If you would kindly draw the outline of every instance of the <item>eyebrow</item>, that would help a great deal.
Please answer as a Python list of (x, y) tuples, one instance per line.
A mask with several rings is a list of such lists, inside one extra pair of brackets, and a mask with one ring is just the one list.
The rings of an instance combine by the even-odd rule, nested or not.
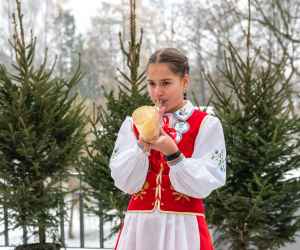
[[(173, 80), (172, 78), (171, 78), (165, 78), (167, 79), (163, 79), (160, 81)], [(146, 81), (155, 81), (153, 80), (147, 79), (149, 80)]]

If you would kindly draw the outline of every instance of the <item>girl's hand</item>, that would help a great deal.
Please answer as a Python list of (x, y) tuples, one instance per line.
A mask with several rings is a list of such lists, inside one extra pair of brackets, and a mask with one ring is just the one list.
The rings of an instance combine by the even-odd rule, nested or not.
[(156, 107), (155, 110), (156, 110), (159, 121), (159, 124), (163, 124), (163, 117), (165, 109), (165, 107), (160, 108), (160, 109)]
[(178, 147), (177, 146), (170, 136), (168, 136), (162, 128), (161, 126), (160, 128), (160, 136), (157, 140), (149, 142), (145, 142), (142, 138), (139, 138), (139, 143), (143, 146), (147, 148), (151, 148), (157, 151), (163, 152), (166, 156), (168, 156), (178, 151)]

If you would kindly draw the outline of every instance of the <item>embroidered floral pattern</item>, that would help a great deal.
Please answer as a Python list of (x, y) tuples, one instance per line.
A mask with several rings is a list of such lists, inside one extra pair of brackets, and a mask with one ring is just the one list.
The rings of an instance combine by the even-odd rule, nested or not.
[(186, 112), (186, 108), (182, 109), (179, 110), (179, 115), (180, 115), (184, 116), (189, 114), (190, 113)]
[(175, 116), (181, 120), (185, 121), (186, 120), (192, 115), (195, 109), (193, 106), (193, 104), (189, 101), (188, 101), (185, 106), (175, 112), (174, 113)]
[(147, 194), (147, 192), (145, 190), (149, 187), (149, 183), (147, 182), (145, 182), (143, 187), (139, 192), (134, 194), (134, 198), (135, 196), (134, 200), (138, 199), (139, 197), (142, 201), (143, 199), (143, 195)]
[(224, 172), (226, 171), (226, 157), (224, 157), (224, 150), (222, 149), (220, 153), (218, 150), (215, 150), (214, 154), (212, 154), (212, 158), (210, 159), (214, 160), (213, 159), (218, 162), (218, 166), (219, 166), (221, 171)]
[[(177, 196), (175, 200), (176, 201), (177, 201), (181, 200), (182, 204), (185, 200), (186, 199), (188, 201), (190, 201), (189, 196), (187, 195), (182, 194), (178, 192), (173, 192), (172, 194), (175, 196)], [(175, 191), (174, 187), (173, 187), (171, 183), (170, 189)], [(183, 198), (182, 200), (180, 199)]]
[(117, 149), (114, 149), (111, 159), (112, 160), (120, 154), (119, 149), (120, 148), (115, 148)]
[(182, 134), (186, 132), (190, 129), (190, 125), (185, 121), (180, 121), (180, 120), (175, 123), (174, 128), (176, 129), (177, 135), (176, 140), (178, 144), (180, 142), (182, 138)]

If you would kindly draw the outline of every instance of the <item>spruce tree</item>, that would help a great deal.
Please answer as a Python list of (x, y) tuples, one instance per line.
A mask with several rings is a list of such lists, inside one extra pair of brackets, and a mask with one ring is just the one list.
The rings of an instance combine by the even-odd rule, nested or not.
[(19, 24), (17, 24), (15, 13), (13, 14), (14, 30), (13, 42), (9, 41), (15, 53), (16, 62), (13, 66), (17, 73), (15, 74), (7, 72), (5, 65), (0, 65), (0, 206), (8, 211), (8, 230), (20, 227), (24, 229), (23, 243), (26, 244), (27, 238), (33, 235), (38, 238), (40, 244), (46, 243), (46, 235), (55, 243), (59, 241), (58, 230), (61, 216), (66, 216), (66, 211), (60, 208), (67, 206), (63, 200), (68, 190), (62, 190), (58, 183), (62, 180), (66, 180), (68, 172), (78, 159), (85, 141), (86, 133), (84, 129), (87, 121), (83, 113), (83, 103), (75, 104), (76, 95), (70, 98), (69, 94), (73, 87), (79, 82), (83, 75), (80, 71), (80, 60), (77, 71), (69, 81), (52, 76), (55, 64), (50, 69), (46, 71), (47, 48), (44, 61), (38, 70), (33, 69), (36, 41), (31, 30), (31, 38), (29, 44), (25, 43), (25, 33), (23, 27), (23, 18), (20, 1), (16, 0)]
[(234, 47), (230, 42), (228, 48), (230, 55), (227, 57), (225, 52), (225, 70), (219, 69), (227, 79), (227, 86), (232, 90), (232, 94), (228, 96), (218, 90), (217, 86), (209, 74), (204, 75), (212, 88), (215, 96), (213, 103), (216, 114), (222, 123), (226, 142), (227, 158), (227, 178), (226, 185), (213, 192), (208, 198), (203, 200), (206, 207), (206, 218), (210, 225), (216, 226), (216, 232), (220, 235), (215, 244), (226, 243), (229, 249), (239, 250), (258, 249), (278, 249), (288, 243), (294, 242), (296, 232), (300, 229), (300, 217), (294, 213), (300, 208), (300, 185), (299, 178), (287, 176), (288, 172), (299, 168), (300, 158), (299, 152), (300, 146), (299, 140), (300, 130), (299, 116), (291, 113), (291, 105), (288, 101), (289, 94), (292, 90), (289, 82), (293, 73), (285, 81), (283, 65), (273, 68), (271, 64), (260, 69), (256, 68), (256, 61), (259, 51), (250, 57), (250, 22), (251, 18), (250, 5), (250, 0), (248, 0), (249, 10), (246, 56), (245, 61), (236, 51)]
[[(87, 212), (99, 216), (103, 216), (104, 221), (115, 221), (116, 223), (108, 237), (110, 237), (119, 231), (126, 212), (131, 195), (127, 194), (115, 187), (109, 166), (110, 158), (113, 152), (115, 142), (117, 138), (117, 134), (126, 116), (131, 116), (134, 110), (141, 106), (153, 104), (145, 89), (147, 85), (143, 85), (145, 78), (145, 71), (139, 75), (138, 70), (140, 59), (140, 52), (142, 41), (143, 30), (141, 29), (140, 41), (136, 42), (136, 17), (135, 13), (136, 5), (135, 0), (130, 0), (130, 32), (129, 51), (125, 50), (121, 36), (121, 31), (119, 34), (120, 46), (127, 62), (127, 66), (130, 71), (130, 77), (118, 69), (120, 73), (129, 85), (116, 79), (120, 85), (117, 99), (112, 91), (108, 94), (102, 85), (104, 95), (107, 99), (107, 112), (103, 107), (99, 107), (97, 112), (94, 110), (93, 114), (88, 118), (92, 127), (91, 134), (96, 138), (86, 146), (87, 157), (82, 157), (81, 162), (76, 169), (83, 174), (79, 177), (92, 188), (86, 189), (86, 200), (91, 203), (86, 204)], [(99, 129), (100, 125), (103, 128)]]

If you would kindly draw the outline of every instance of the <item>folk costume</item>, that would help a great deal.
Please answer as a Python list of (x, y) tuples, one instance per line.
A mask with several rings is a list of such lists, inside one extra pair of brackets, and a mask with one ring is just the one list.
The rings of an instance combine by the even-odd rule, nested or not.
[(212, 250), (213, 248), (205, 219), (205, 213), (201, 199), (206, 197), (214, 190), (225, 184), (226, 174), (226, 153), (223, 130), (219, 119), (194, 108), (191, 102), (187, 101), (185, 106), (176, 112), (164, 114), (163, 124), (161, 124), (171, 137), (176, 133), (176, 139), (177, 145), (183, 156), (179, 161), (170, 166), (166, 160), (162, 161), (160, 153), (152, 149), (147, 151), (137, 143), (140, 134), (132, 122), (131, 117), (127, 117), (119, 131), (113, 154), (110, 163), (111, 172), (116, 186), (127, 193), (133, 194), (117, 241), (116, 250)]

